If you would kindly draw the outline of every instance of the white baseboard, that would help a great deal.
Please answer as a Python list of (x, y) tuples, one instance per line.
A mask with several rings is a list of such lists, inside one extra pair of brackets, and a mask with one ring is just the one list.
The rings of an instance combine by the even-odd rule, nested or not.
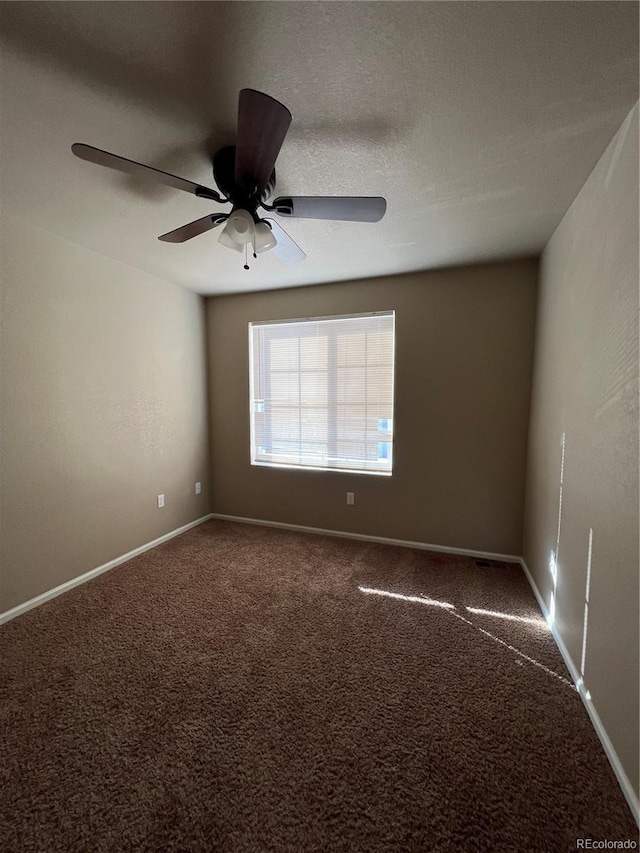
[(75, 587), (86, 582), (107, 571), (171, 539), (204, 522), (211, 518), (211, 513), (185, 525), (184, 525), (166, 534), (108, 562), (70, 580), (17, 606), (0, 614), (0, 625), (11, 620), (49, 600), (54, 598)]
[(435, 551), (519, 563), (521, 559), (519, 556), (488, 552), (454, 548), (424, 543), (330, 530), (285, 523), (240, 517), (216, 513), (210, 513), (91, 570), (0, 614), (0, 625), (81, 584), (163, 543), (212, 518), (236, 522), (280, 528), (315, 534), (332, 536)]
[(520, 556), (499, 553), (465, 549), (433, 544), (341, 531), (252, 518), (241, 517), (213, 512), (210, 517), (222, 520), (291, 530), (313, 534), (367, 541), (396, 546), (483, 558), (515, 563), (519, 564), (521, 560)]
[(574, 682), (592, 723), (600, 740), (636, 822), (640, 825), (640, 802), (628, 778), (612, 743), (598, 714), (580, 673), (573, 660), (555, 624), (551, 622), (549, 611), (523, 557), (519, 561), (546, 620), (550, 627), (555, 641)]

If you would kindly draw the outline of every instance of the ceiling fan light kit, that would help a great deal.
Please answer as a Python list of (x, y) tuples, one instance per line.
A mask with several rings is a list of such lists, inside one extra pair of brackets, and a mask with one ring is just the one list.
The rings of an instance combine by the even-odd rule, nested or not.
[(181, 243), (227, 222), (218, 240), (221, 245), (239, 252), (245, 251), (245, 269), (249, 269), (246, 257), (251, 244), (254, 256), (271, 250), (284, 264), (302, 261), (307, 256), (273, 218), (261, 219), (257, 212), (260, 207), (279, 216), (294, 218), (364, 222), (379, 222), (386, 213), (386, 199), (378, 197), (278, 197), (270, 205), (266, 201), (274, 194), (276, 182), (275, 163), (292, 120), (291, 114), (285, 106), (270, 96), (252, 89), (242, 89), (239, 96), (237, 143), (219, 150), (213, 158), (213, 175), (219, 191), (81, 143), (72, 144), (72, 152), (81, 159), (126, 173), (149, 177), (167, 185), (222, 204), (231, 203), (232, 211), (213, 213), (158, 237), (162, 242)]
[(224, 246), (240, 252), (245, 250), (245, 269), (248, 269), (247, 257), (248, 245), (252, 245), (254, 258), (276, 246), (277, 241), (268, 225), (262, 220), (255, 220), (247, 210), (240, 208), (232, 212), (227, 221), (227, 223), (219, 238), (219, 242)]

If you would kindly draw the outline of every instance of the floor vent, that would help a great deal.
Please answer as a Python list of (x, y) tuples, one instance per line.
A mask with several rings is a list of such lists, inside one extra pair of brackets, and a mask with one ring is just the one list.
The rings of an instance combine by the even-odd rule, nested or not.
[(476, 567), (485, 568), (509, 568), (509, 564), (502, 561), (481, 559), (477, 559), (474, 561)]

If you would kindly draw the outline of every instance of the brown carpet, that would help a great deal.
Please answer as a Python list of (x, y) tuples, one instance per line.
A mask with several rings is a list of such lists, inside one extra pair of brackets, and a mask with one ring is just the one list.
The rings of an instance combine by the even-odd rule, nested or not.
[[(2, 851), (88, 851), (182, 851), (275, 851), (561, 851), (575, 849), (575, 838), (638, 838), (635, 824), (546, 625), (470, 612), (468, 606), (539, 620), (539, 611), (520, 568), (475, 568), (473, 559), (216, 521), (211, 521), (0, 627), (0, 830)], [(360, 591), (360, 587), (407, 595), (409, 600)]]

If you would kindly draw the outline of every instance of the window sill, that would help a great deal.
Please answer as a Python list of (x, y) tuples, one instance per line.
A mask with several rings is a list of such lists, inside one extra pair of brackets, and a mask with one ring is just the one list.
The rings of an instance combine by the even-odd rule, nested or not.
[(382, 471), (342, 468), (317, 467), (308, 465), (282, 464), (269, 462), (251, 461), (251, 467), (274, 468), (280, 470), (309, 471), (314, 472), (321, 472), (335, 474), (363, 475), (367, 476), (390, 477), (393, 475), (393, 471)]

